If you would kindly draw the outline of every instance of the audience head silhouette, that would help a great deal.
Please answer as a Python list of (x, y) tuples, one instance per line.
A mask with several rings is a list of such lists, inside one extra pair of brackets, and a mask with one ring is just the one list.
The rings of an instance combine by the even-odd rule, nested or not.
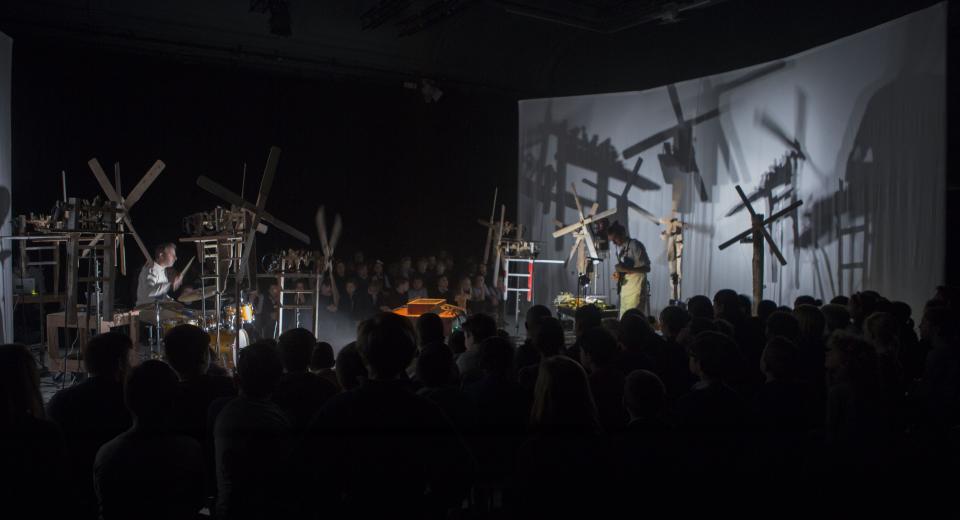
[(554, 356), (541, 361), (535, 389), (533, 406), (531, 412), (531, 425), (535, 431), (548, 432), (584, 432), (595, 433), (601, 431), (597, 412), (586, 374), (580, 364), (564, 356)]
[(441, 343), (435, 343), (433, 344), (425, 345), (417, 359), (416, 374), (417, 378), (424, 386), (432, 388), (439, 387), (444, 387), (453, 383), (453, 374), (454, 362), (451, 350), (445, 345)]
[(444, 328), (442, 319), (436, 313), (425, 313), (418, 318), (416, 322), (416, 331), (420, 346), (436, 343), (443, 343), (445, 339)]
[(698, 334), (689, 347), (688, 352), (690, 360), (690, 371), (704, 381), (722, 381), (730, 375), (731, 368), (737, 363), (737, 346), (729, 336), (716, 332), (709, 331)]
[(666, 388), (660, 378), (653, 372), (646, 370), (635, 370), (626, 377), (623, 400), (624, 404), (632, 420), (655, 417), (660, 415), (664, 412), (666, 404)]
[(89, 375), (113, 378), (122, 381), (129, 367), (129, 355), (132, 348), (132, 342), (128, 336), (115, 332), (109, 332), (92, 337), (88, 343), (84, 355), (84, 362)]
[(272, 341), (265, 341), (261, 340), (241, 350), (238, 356), (237, 367), (237, 375), (241, 396), (253, 400), (268, 398), (276, 389), (283, 374), (283, 366), (276, 347)]
[(311, 370), (317, 371), (334, 367), (335, 363), (335, 359), (332, 345), (330, 343), (321, 341), (315, 344), (311, 354), (310, 365)]
[(302, 373), (308, 370), (312, 354), (316, 344), (316, 340), (313, 333), (303, 328), (296, 328), (285, 331), (281, 334), (278, 341), (278, 347), (280, 356), (284, 370), (288, 373)]
[(175, 395), (177, 391), (178, 377), (170, 366), (160, 360), (147, 360), (131, 370), (126, 380), (124, 391), (124, 401), (134, 420), (136, 428), (161, 428), (167, 426), (173, 412)]
[[(394, 379), (410, 364), (416, 354), (416, 341), (415, 332), (409, 320), (393, 313), (380, 312), (376, 315), (362, 327), (357, 342), (358, 349), (367, 369), (370, 379), (379, 380)], [(497, 332), (494, 325), (493, 333)]]
[(579, 343), (581, 350), (582, 367), (592, 370), (607, 367), (613, 364), (619, 351), (617, 340), (609, 331), (604, 328), (596, 328), (586, 331), (580, 339)]
[(0, 424), (9, 425), (17, 423), (25, 417), (32, 417), (38, 419), (44, 419), (43, 403), (40, 392), (39, 378), (34, 358), (26, 347), (20, 344), (6, 344), (0, 346), (0, 407)]
[(164, 336), (164, 357), (182, 381), (205, 374), (209, 366), (210, 357), (209, 352), (210, 338), (209, 334), (198, 327), (193, 325), (184, 324), (176, 326)]
[(537, 335), (534, 339), (534, 346), (543, 358), (557, 355), (562, 352), (565, 346), (565, 338), (563, 328), (559, 320), (551, 317), (541, 318), (539, 329)]

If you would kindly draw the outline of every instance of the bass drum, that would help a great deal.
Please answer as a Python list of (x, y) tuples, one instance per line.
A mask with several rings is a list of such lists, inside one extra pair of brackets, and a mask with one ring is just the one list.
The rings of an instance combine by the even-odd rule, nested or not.
[(210, 333), (211, 348), (216, 358), (214, 362), (221, 364), (225, 368), (231, 369), (235, 367), (235, 358), (233, 350), (236, 344), (239, 332), (239, 344), (240, 350), (250, 345), (250, 339), (246, 330), (241, 329), (237, 332), (221, 329), (218, 343), (216, 331)]

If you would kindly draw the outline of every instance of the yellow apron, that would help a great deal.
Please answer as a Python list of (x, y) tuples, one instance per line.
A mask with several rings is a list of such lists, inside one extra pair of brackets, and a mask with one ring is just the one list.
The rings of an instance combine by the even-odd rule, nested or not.
[(649, 286), (647, 282), (645, 273), (630, 273), (625, 275), (625, 280), (620, 292), (620, 306), (619, 315), (621, 318), (626, 311), (630, 309), (638, 309), (646, 315), (649, 315)]

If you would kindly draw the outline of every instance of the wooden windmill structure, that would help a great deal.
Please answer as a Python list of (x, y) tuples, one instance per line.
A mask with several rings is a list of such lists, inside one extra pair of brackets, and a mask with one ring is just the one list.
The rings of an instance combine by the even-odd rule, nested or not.
[(598, 261), (599, 257), (590, 228), (591, 224), (616, 213), (616, 208), (611, 208), (597, 214), (599, 203), (594, 202), (587, 214), (585, 214), (576, 189), (575, 184), (571, 183), (571, 185), (579, 216), (579, 221), (560, 228), (553, 232), (553, 237), (558, 238), (572, 233), (575, 240), (567, 259), (568, 264), (576, 254), (577, 258), (578, 292), (588, 279), (586, 277), (591, 264)]
[(735, 243), (751, 243), (753, 247), (752, 278), (753, 282), (753, 313), (756, 314), (759, 303), (763, 298), (763, 278), (764, 258), (763, 245), (764, 239), (781, 265), (786, 265), (786, 261), (778, 247), (767, 230), (767, 226), (784, 216), (789, 214), (803, 204), (803, 200), (798, 200), (781, 210), (764, 219), (764, 215), (756, 213), (750, 201), (740, 186), (736, 185), (736, 190), (751, 218), (751, 227), (718, 246), (721, 251)]
[[(281, 149), (274, 146), (270, 150), (261, 181), (259, 190), (255, 204), (248, 202), (244, 198), (205, 176), (200, 176), (197, 181), (198, 186), (232, 205), (242, 209), (250, 215), (250, 225), (243, 230), (246, 234), (240, 238), (239, 247), (242, 255), (232, 264), (235, 281), (236, 301), (240, 302), (240, 290), (248, 269), (248, 264), (254, 245), (255, 238), (262, 221), (270, 224), (307, 245), (311, 243), (309, 236), (278, 219), (265, 210), (266, 205), (276, 173)], [(216, 290), (219, 305), (219, 295), (224, 288), (218, 278)], [(236, 315), (235, 327), (239, 330), (242, 324), (239, 311)], [(235, 357), (240, 347), (240, 334), (236, 339)], [(234, 243), (228, 242), (228, 246)], [(230, 273), (224, 273), (225, 277)]]
[[(88, 160), (88, 165), (101, 188), (108, 199), (120, 205), (124, 210), (119, 224), (121, 232), (130, 234), (133, 238), (148, 264), (154, 260), (152, 256), (134, 227), (129, 213), (131, 208), (139, 201), (147, 190), (165, 168), (165, 163), (159, 160), (156, 161), (126, 197), (122, 196), (119, 168), (115, 166), (115, 187), (110, 181), (96, 157)], [(122, 234), (115, 242), (119, 252), (115, 259), (122, 275), (126, 276), (125, 238)], [(88, 244), (84, 256), (89, 252), (91, 247), (104, 238), (105, 234), (97, 234)]]

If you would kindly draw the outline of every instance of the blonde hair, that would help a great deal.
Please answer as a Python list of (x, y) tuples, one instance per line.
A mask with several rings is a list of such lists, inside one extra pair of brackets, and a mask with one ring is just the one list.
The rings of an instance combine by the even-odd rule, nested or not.
[(534, 401), (531, 411), (531, 425), (533, 429), (541, 431), (574, 430), (593, 432), (601, 432), (597, 411), (586, 374), (581, 365), (573, 360), (561, 355), (545, 358), (540, 364), (534, 395)]

